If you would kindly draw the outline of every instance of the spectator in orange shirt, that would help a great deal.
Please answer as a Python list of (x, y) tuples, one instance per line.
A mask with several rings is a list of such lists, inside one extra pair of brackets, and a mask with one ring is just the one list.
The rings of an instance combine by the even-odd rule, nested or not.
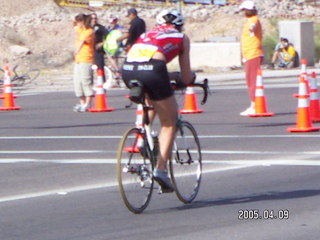
[(262, 40), (262, 29), (261, 24), (257, 15), (257, 10), (254, 1), (244, 1), (239, 8), (243, 11), (247, 21), (244, 26), (242, 31), (241, 42), (241, 51), (243, 63), (244, 63), (246, 79), (250, 99), (251, 103), (249, 107), (244, 111), (239, 114), (242, 116), (247, 116), (251, 114), (255, 114), (255, 96), (256, 82), (257, 72), (261, 65), (263, 59)]
[(74, 76), (74, 80), (75, 94), (81, 102), (74, 107), (74, 111), (81, 112), (86, 112), (91, 105), (92, 99), (94, 95), (93, 88), (93, 78), (92, 65), (94, 62), (94, 43), (95, 39), (93, 30), (90, 26), (91, 20), (91, 15), (80, 14), (75, 17), (74, 26), (77, 34), (76, 43), (75, 57)]

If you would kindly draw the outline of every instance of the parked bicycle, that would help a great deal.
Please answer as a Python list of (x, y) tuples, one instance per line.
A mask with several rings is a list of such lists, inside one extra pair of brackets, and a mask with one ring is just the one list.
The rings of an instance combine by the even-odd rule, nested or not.
[[(20, 73), (17, 71), (18, 65), (17, 65), (13, 67), (12, 72), (13, 76), (11, 76), (11, 84), (15, 87), (20, 87), (27, 83), (30, 83), (36, 79), (40, 74), (40, 70), (38, 69), (32, 69), (24, 73)], [(1, 88), (4, 82), (4, 69), (0, 68), (0, 84)]]
[[(136, 80), (131, 80), (132, 87), (130, 91), (130, 99), (141, 107), (143, 115), (141, 127), (135, 127), (126, 131), (121, 140), (119, 145), (117, 159), (117, 173), (120, 192), (123, 200), (127, 208), (132, 212), (136, 214), (141, 213), (149, 204), (154, 188), (153, 170), (156, 165), (158, 151), (159, 148), (157, 136), (152, 132), (148, 115), (148, 111), (154, 108), (145, 105), (145, 96), (142, 84)], [(202, 159), (200, 142), (197, 133), (192, 124), (182, 119), (180, 114), (176, 124), (177, 128), (172, 152), (172, 156), (169, 160), (169, 167), (171, 179), (178, 199), (184, 203), (191, 203), (197, 195), (200, 187), (202, 172)], [(208, 81), (206, 78), (203, 83), (195, 83), (191, 86), (202, 88), (204, 92), (202, 104), (206, 103), (208, 92)], [(161, 194), (161, 187), (159, 191)]]

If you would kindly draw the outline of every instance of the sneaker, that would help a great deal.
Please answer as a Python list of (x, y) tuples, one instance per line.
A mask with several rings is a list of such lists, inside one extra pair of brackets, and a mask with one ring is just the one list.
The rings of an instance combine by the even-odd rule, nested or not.
[(79, 112), (81, 108), (81, 104), (77, 104), (73, 107), (73, 111), (78, 112)]
[(272, 63), (266, 68), (271, 69), (275, 69), (275, 65)]
[(170, 177), (169, 179), (168, 172), (166, 171), (164, 171), (160, 169), (155, 168), (153, 175), (154, 179), (158, 182), (162, 189), (162, 192), (165, 193), (170, 193), (174, 191), (175, 189), (171, 182)]
[(242, 116), (246, 116), (250, 115), (255, 114), (255, 109), (251, 107), (248, 108), (244, 111), (239, 114)]
[(80, 106), (79, 112), (87, 112), (90, 107), (89, 105), (81, 105), (81, 108)]

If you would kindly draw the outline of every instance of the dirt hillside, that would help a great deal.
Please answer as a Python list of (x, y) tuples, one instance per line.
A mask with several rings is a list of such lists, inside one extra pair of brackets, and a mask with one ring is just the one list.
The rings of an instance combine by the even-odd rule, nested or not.
[[(72, 19), (79, 12), (91, 12), (85, 9), (65, 8), (61, 8), (52, 0), (12, 0), (8, 1), (0, 1), (0, 8), (2, 12), (0, 19), (0, 66), (4, 59), (9, 59), (11, 63), (44, 69), (60, 68), (62, 67), (69, 68), (73, 60), (72, 56), (74, 45), (74, 34), (72, 26)], [(245, 20), (242, 15), (238, 13), (238, 6), (229, 6), (225, 7), (213, 6), (199, 6), (189, 5), (182, 10), (186, 18), (185, 30), (193, 42), (200, 41), (207, 41), (215, 37), (239, 37), (242, 25)], [(307, 9), (310, 16), (316, 13), (313, 9), (300, 6), (294, 6), (289, 4), (291, 0), (282, 0), (280, 7), (273, 4), (279, 0), (270, 0), (266, 1), (261, 1), (261, 17), (265, 31), (273, 28), (270, 24), (269, 18), (276, 16), (281, 17), (282, 13), (277, 11), (283, 9), (284, 15), (295, 11), (295, 16), (305, 15)], [(126, 13), (126, 7), (114, 7), (106, 10), (98, 10), (97, 12), (101, 23), (106, 24), (108, 19), (111, 15), (120, 17), (122, 26), (127, 24)], [(137, 8), (140, 16), (146, 20), (148, 29), (152, 26), (156, 15), (161, 9), (155, 9)]]

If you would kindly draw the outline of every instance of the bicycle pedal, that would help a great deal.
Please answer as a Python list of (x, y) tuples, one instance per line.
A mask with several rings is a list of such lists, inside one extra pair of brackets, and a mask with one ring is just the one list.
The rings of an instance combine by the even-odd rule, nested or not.
[(159, 185), (158, 192), (159, 196), (161, 194), (167, 193), (171, 193), (175, 191), (173, 190), (168, 188), (164, 188), (160, 186)]

